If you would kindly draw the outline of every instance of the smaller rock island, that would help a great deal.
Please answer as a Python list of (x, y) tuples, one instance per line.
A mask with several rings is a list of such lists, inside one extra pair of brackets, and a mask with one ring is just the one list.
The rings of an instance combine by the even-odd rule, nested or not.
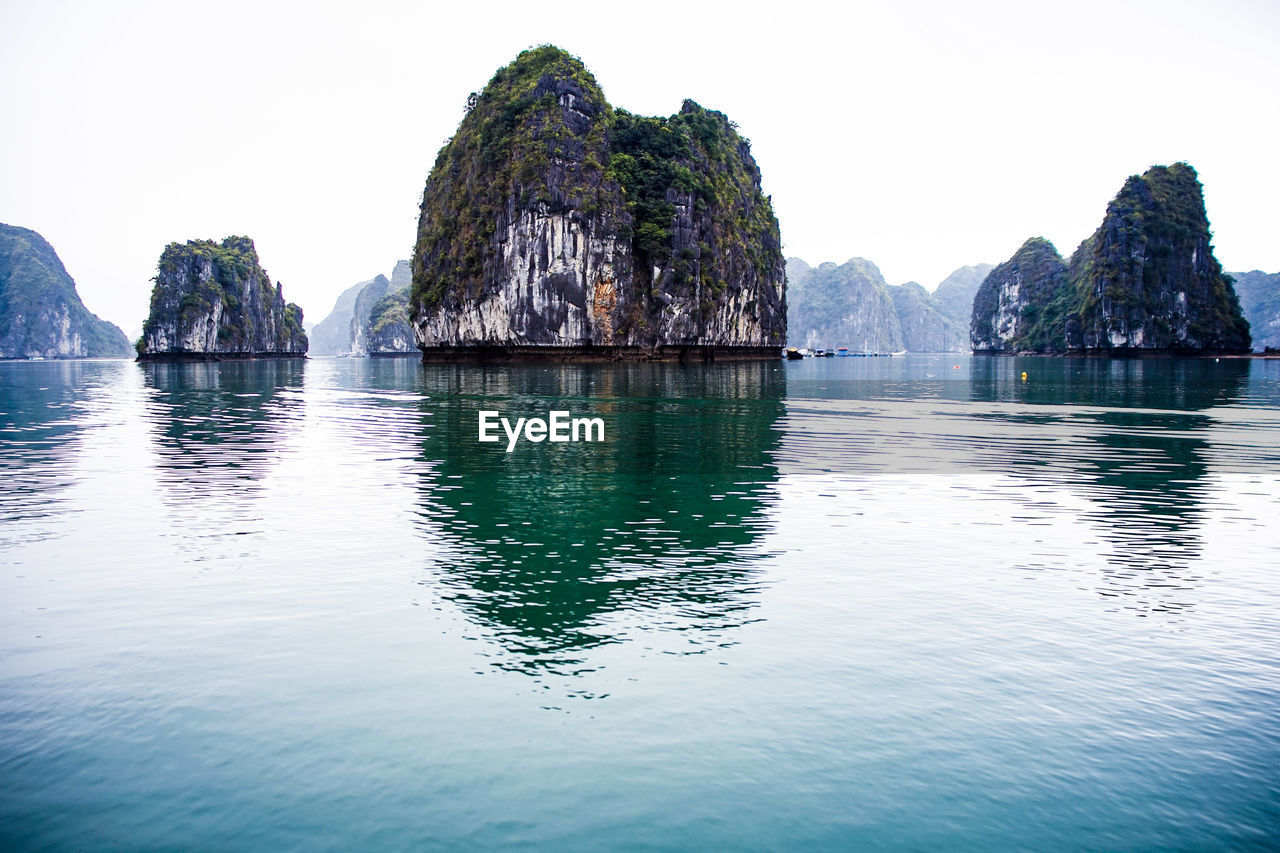
[(303, 327), (303, 311), (295, 304), (285, 302), (281, 285), (273, 284), (261, 266), (253, 241), (245, 236), (229, 236), (220, 243), (210, 240), (191, 240), (184, 244), (170, 243), (161, 255), (151, 299), (150, 311), (137, 346), (139, 360), (210, 360), (270, 357), (298, 357), (306, 355), (309, 343)]
[(1131, 176), (1108, 206), (1102, 225), (1065, 261), (1048, 239), (1032, 238), (987, 276), (974, 298), (970, 330), (973, 350), (980, 353), (1075, 353), (1109, 355), (1176, 354), (1181, 355), (1241, 354), (1250, 352), (1250, 330), (1231, 282), (1214, 256), (1202, 188), (1195, 169), (1181, 161), (1170, 166), (1154, 166), (1142, 175)]

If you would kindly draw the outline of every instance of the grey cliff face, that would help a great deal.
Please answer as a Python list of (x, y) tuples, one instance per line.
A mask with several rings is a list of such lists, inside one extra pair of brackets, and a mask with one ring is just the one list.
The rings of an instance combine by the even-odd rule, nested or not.
[(506, 343), (573, 346), (629, 342), (627, 336), (615, 336), (615, 329), (606, 321), (620, 300), (618, 279), (631, 276), (630, 249), (603, 235), (612, 230), (609, 217), (586, 221), (571, 213), (516, 209), (513, 203), (498, 220), (492, 253), (486, 260), (485, 279), (496, 284), (477, 298), (452, 300), (436, 310), (425, 309), (416, 316), (416, 336), (423, 346), (465, 346)]
[[(849, 347), (852, 351), (895, 352), (903, 349), (914, 352), (960, 352), (969, 350), (968, 327), (974, 292), (992, 267), (985, 264), (958, 268), (931, 294), (915, 281), (896, 286), (887, 285), (879, 269), (868, 260), (856, 258), (839, 267), (828, 263), (814, 269), (799, 257), (786, 260), (790, 344), (814, 348)], [(959, 320), (949, 310), (959, 311)]]
[(351, 324), (357, 297), (361, 290), (370, 282), (362, 282), (345, 289), (337, 300), (331, 313), (313, 327), (309, 335), (309, 353), (313, 355), (331, 356), (351, 352)]
[(1268, 348), (1280, 349), (1280, 273), (1267, 273), (1257, 270), (1229, 274), (1234, 280), (1234, 288), (1238, 295), (1243, 313), (1250, 326), (1254, 351), (1262, 351)]
[(889, 287), (902, 332), (903, 348), (912, 352), (956, 352), (967, 348), (967, 335), (944, 313), (931, 294), (915, 281), (901, 285)]
[(370, 314), (375, 303), (388, 293), (392, 284), (386, 276), (379, 274), (362, 288), (356, 301), (350, 324), (351, 354), (357, 356), (369, 356), (369, 344), (368, 335)]
[(36, 232), (15, 226), (0, 224), (0, 358), (24, 359), (41, 358), (126, 357), (133, 355), (133, 349), (121, 329), (91, 314), (81, 302), (76, 286), (51, 245)]
[(394, 267), (390, 279), (392, 290), (397, 290), (408, 289), (412, 283), (412, 276), (411, 265), (408, 260), (399, 260)]
[(316, 355), (345, 355), (362, 356), (418, 352), (407, 312), (411, 274), (410, 262), (401, 259), (394, 267), (390, 279), (383, 275), (354, 285), (343, 292), (331, 314), (312, 330), (310, 353)]
[[(25, 310), (10, 311), (6, 326), (0, 336), (0, 358), (17, 359), (44, 358), (81, 358), (89, 356), (89, 349), (81, 331), (72, 319), (70, 306), (63, 301), (51, 304), (36, 304)], [(111, 355), (121, 355), (118, 351)]]
[(418, 352), (408, 313), (410, 278), (408, 261), (399, 261), (393, 270), (391, 280), (380, 274), (362, 288), (355, 307), (351, 324), (351, 353), (358, 356), (377, 355), (395, 355)]
[(903, 335), (894, 301), (878, 267), (866, 259), (854, 258), (842, 265), (824, 263), (792, 282), (789, 310), (790, 342), (794, 345), (819, 348), (847, 347), (854, 352), (895, 352), (904, 349)]
[(220, 244), (209, 241), (190, 241), (184, 244), (171, 243), (162, 255), (152, 296), (150, 313), (144, 327), (138, 356), (145, 358), (182, 357), (230, 357), (304, 355), (309, 344), (302, 326), (302, 311), (292, 303), (286, 304), (281, 285), (272, 283), (261, 267), (252, 240), (246, 237), (229, 237)]
[[(942, 312), (961, 330), (969, 329), (972, 316), (974, 299), (982, 283), (994, 268), (992, 264), (983, 263), (958, 268), (939, 284), (932, 295)], [(968, 350), (967, 335), (962, 335), (962, 349)]]

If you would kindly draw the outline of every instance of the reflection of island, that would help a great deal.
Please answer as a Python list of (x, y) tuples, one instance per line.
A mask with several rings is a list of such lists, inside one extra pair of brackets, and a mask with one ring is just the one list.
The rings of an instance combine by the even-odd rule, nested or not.
[(1088, 514), (1112, 546), (1101, 594), (1122, 599), (1124, 607), (1142, 612), (1179, 610), (1191, 606), (1187, 593), (1197, 579), (1190, 566), (1201, 555), (1203, 544), (1200, 532), (1209, 485), (1207, 479), (1214, 451), (1207, 436), (1215, 420), (1199, 411), (1230, 402), (1240, 396), (1250, 370), (1247, 361), (1198, 359), (1037, 359), (1026, 361), (1037, 369), (1036, 381), (1023, 383), (1017, 359), (974, 359), (973, 399), (990, 402), (1016, 399), (1032, 405), (1025, 411), (1007, 409), (985, 416), (992, 422), (1034, 428), (1033, 438), (998, 446), (1001, 466), (1033, 481), (1050, 482), (1082, 492), (1096, 507)]
[(290, 400), (281, 390), (301, 388), (304, 363), (301, 359), (215, 362), (151, 362), (140, 365), (148, 391), (146, 413), (154, 434), (158, 480), (175, 503), (195, 498), (240, 500), (246, 491), (254, 489), (274, 463), (280, 449), (284, 423), (292, 417)]
[(970, 371), (970, 399), (981, 401), (1013, 401), (1037, 404), (1062, 404), (1185, 411), (1196, 411), (1227, 403), (1238, 397), (1248, 379), (1249, 361), (1236, 359), (1217, 360), (1206, 358), (1142, 358), (1120, 359), (1073, 357), (1056, 358), (974, 356)]
[[(651, 627), (697, 632), (684, 638), (693, 644), (729, 642), (724, 631), (747, 621), (753, 602), (755, 545), (763, 534), (766, 492), (778, 475), (769, 455), (778, 445), (784, 378), (775, 364), (744, 363), (694, 369), (651, 364), (427, 368), (422, 438), (427, 471), (421, 496), (424, 517), (443, 527), (451, 555), (438, 569), (443, 593), (495, 637), (505, 652), (498, 665), (535, 674), (580, 666), (586, 649), (622, 639), (629, 616)], [(497, 409), (509, 417), (545, 413), (553, 408), (606, 419), (606, 442), (556, 445), (522, 443), (513, 451), (476, 441), (478, 410)]]

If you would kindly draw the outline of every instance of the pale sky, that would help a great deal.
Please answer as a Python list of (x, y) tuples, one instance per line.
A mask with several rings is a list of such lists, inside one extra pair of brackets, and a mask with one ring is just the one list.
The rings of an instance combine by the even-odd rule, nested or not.
[(1280, 271), (1280, 3), (1270, 0), (1223, 2), (1108, 2), (679, 3), (427, 3), (51, 2), (0, 0), (0, 221), (40, 231), (56, 248), (89, 308), (134, 336), (142, 326), (158, 258), (166, 243), (246, 233), (255, 240), (264, 267), (313, 324), (326, 316), (341, 289), (390, 269), (411, 251), (422, 189), (434, 158), (463, 115), (466, 97), (526, 47), (553, 42), (584, 59), (613, 105), (646, 115), (670, 115), (686, 96), (726, 113), (750, 140), (782, 228), (785, 253), (815, 263), (861, 256), (876, 262), (892, 284), (915, 279), (931, 289), (958, 265), (1006, 260), (1027, 236), (1044, 235), (1068, 255), (1096, 226), (1127, 175), (1183, 159), (1201, 173), (1218, 257), (1227, 269)]

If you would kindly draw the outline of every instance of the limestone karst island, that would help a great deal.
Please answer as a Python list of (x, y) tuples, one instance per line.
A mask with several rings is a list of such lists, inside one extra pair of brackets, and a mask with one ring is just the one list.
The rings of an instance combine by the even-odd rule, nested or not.
[(1250, 332), (1235, 291), (1212, 252), (1202, 190), (1195, 170), (1183, 162), (1168, 167), (1156, 166), (1140, 176), (1131, 176), (1109, 206), (1102, 224), (1065, 263), (1052, 244), (1042, 238), (1029, 239), (1010, 260), (992, 270), (974, 297), (970, 339), (974, 352), (1113, 353), (1170, 352), (1184, 354), (1230, 354), (1250, 352)]
[(150, 312), (137, 345), (138, 359), (207, 359), (305, 355), (308, 348), (301, 308), (284, 300), (282, 285), (273, 284), (261, 265), (252, 239), (233, 235), (219, 243), (209, 240), (191, 240), (184, 244), (170, 243), (161, 256), (151, 298)]
[(611, 106), (581, 61), (556, 47), (546, 46), (526, 51), (495, 75), (473, 100), (454, 137), (440, 151), (424, 191), (414, 255), (409, 309), (418, 344), (426, 360), (564, 358), (579, 360), (629, 358), (711, 359), (776, 358), (786, 338), (785, 276), (779, 227), (748, 145), (725, 115), (688, 101), (670, 118), (645, 118)]

